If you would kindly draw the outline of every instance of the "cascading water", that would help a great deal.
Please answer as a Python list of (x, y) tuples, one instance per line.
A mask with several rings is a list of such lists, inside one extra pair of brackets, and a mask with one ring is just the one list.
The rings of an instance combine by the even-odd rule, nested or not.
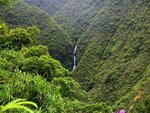
[(76, 56), (74, 56), (74, 62), (73, 69), (77, 68), (76, 67)]
[(74, 49), (73, 55), (74, 55), (73, 68), (74, 70), (76, 67), (76, 56), (77, 44)]

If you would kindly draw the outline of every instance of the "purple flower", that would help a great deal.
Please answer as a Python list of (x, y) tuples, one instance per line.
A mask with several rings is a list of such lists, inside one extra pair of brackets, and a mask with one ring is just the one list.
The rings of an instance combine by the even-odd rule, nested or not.
[(125, 113), (125, 111), (126, 110), (122, 109), (118, 112), (121, 113)]

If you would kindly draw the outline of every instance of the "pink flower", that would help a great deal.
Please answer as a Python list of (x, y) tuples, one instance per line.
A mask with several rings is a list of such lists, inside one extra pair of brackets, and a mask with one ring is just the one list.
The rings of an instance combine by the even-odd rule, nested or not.
[(122, 109), (118, 112), (121, 113), (125, 113), (125, 111), (126, 110)]

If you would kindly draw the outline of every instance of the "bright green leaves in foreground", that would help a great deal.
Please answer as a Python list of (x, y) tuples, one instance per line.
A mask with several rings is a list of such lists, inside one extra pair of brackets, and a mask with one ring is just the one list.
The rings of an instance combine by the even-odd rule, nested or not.
[(0, 113), (1, 113), (8, 110), (13, 109), (23, 109), (31, 113), (34, 113), (34, 111), (33, 111), (29, 108), (23, 105), (31, 105), (37, 108), (38, 106), (33, 102), (27, 101), (24, 99), (18, 99), (16, 100), (15, 100), (11, 102), (10, 102), (7, 104), (3, 106), (0, 106)]

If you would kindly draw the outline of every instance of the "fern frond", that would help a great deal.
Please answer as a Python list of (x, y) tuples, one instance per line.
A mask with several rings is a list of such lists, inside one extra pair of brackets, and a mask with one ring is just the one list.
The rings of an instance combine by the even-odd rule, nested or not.
[(17, 109), (18, 108), (23, 109), (31, 113), (33, 113), (35, 112), (26, 106), (23, 105), (31, 105), (37, 108), (38, 108), (37, 104), (33, 102), (27, 101), (25, 100), (27, 99), (17, 99), (13, 101), (8, 103), (9, 104), (3, 105), (5, 106), (0, 106), (0, 113), (1, 113), (10, 109), (12, 109), (16, 108)]

